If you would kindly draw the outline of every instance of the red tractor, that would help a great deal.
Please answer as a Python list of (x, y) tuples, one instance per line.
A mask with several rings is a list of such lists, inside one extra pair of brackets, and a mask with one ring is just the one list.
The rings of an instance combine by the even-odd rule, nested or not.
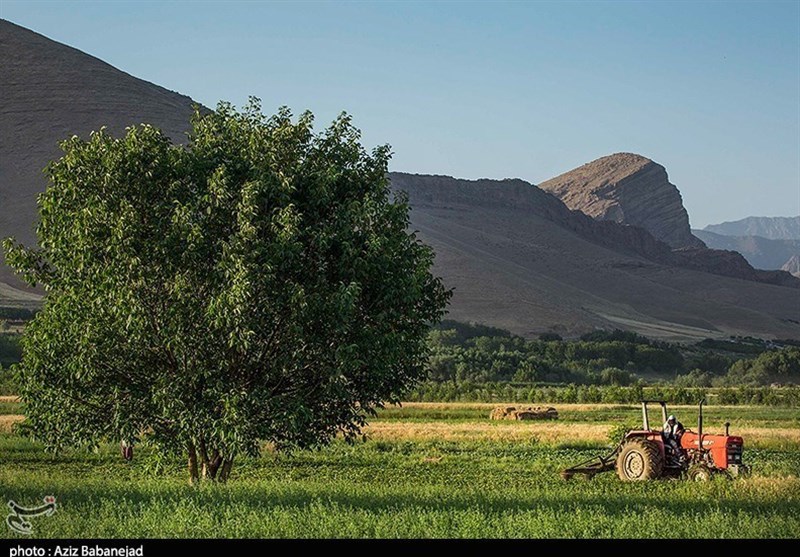
[(700, 401), (697, 432), (687, 430), (674, 442), (660, 429), (651, 429), (648, 414), (648, 404), (660, 404), (663, 425), (667, 420), (667, 410), (665, 401), (642, 401), (643, 426), (641, 430), (628, 431), (621, 442), (609, 455), (589, 460), (562, 471), (561, 476), (567, 480), (577, 473), (591, 477), (598, 473), (616, 469), (618, 477), (624, 481), (638, 481), (670, 476), (684, 477), (697, 481), (710, 480), (714, 474), (724, 474), (730, 477), (749, 473), (749, 467), (742, 462), (743, 442), (742, 437), (729, 435), (729, 423), (725, 423), (725, 435), (703, 434), (703, 406), (706, 401)]

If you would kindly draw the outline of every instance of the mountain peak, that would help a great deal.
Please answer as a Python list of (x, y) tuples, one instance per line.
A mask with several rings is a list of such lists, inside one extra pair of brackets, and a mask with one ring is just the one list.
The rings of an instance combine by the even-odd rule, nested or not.
[(691, 234), (688, 215), (682, 203), (682, 198), (676, 186), (670, 183), (664, 167), (648, 158), (634, 153), (616, 153), (595, 160), (540, 184), (539, 187), (561, 199), (571, 209), (580, 211), (598, 220), (607, 220), (642, 227), (649, 231), (653, 236), (674, 248), (693, 247), (704, 247), (703, 243)]
[(589, 172), (594, 175), (599, 174), (604, 174), (610, 177), (619, 175), (624, 176), (638, 171), (650, 165), (659, 165), (650, 159), (639, 154), (627, 152), (619, 152), (596, 159), (581, 166), (577, 170), (583, 170)]

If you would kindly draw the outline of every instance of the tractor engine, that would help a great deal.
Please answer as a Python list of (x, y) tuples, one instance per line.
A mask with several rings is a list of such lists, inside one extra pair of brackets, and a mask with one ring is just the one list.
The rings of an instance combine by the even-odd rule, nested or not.
[(702, 464), (719, 471), (725, 471), (734, 476), (740, 475), (748, 471), (742, 460), (743, 454), (743, 438), (738, 436), (702, 434), (702, 451), (698, 450), (700, 435), (692, 431), (687, 431), (681, 438), (681, 448), (685, 450), (690, 462)]

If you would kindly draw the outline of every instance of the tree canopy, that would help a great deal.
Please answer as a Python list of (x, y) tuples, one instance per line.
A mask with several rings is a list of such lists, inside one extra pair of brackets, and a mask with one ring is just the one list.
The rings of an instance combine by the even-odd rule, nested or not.
[(256, 98), (241, 112), (224, 102), (213, 112), (195, 115), (187, 146), (178, 146), (149, 124), (130, 128), (122, 139), (99, 130), (86, 141), (73, 137), (61, 143), (64, 155), (47, 168), (51, 183), (39, 199), (38, 249), (28, 249), (6, 239), (6, 260), (31, 284), (42, 284), (47, 291), (44, 306), (25, 330), (20, 380), (31, 432), (53, 447), (91, 445), (103, 439), (121, 439), (132, 445), (146, 436), (163, 449), (182, 452), (188, 459), (191, 478), (227, 479), (236, 455), (257, 453), (263, 440), (282, 446), (312, 447), (326, 442), (339, 432), (354, 439), (375, 407), (397, 400), (424, 375), (428, 327), (442, 317), (450, 293), (431, 271), (434, 253), (408, 231), (409, 207), (405, 195), (392, 193), (387, 179), (388, 145), (366, 152), (348, 115), (339, 116), (323, 133), (314, 133), (310, 112), (294, 119), (287, 108), (265, 118)]

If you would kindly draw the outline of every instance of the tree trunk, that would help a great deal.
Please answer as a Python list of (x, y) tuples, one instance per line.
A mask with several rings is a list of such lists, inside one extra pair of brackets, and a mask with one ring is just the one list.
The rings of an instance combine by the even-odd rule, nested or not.
[[(195, 484), (201, 479), (209, 481), (216, 481), (225, 482), (229, 476), (232, 465), (232, 459), (224, 459), (218, 449), (214, 449), (209, 453), (205, 440), (202, 435), (198, 440), (197, 449), (191, 441), (188, 445), (189, 459), (190, 483)], [(202, 470), (198, 470), (200, 464)]]
[(218, 480), (219, 482), (224, 483), (228, 480), (233, 464), (233, 457), (223, 460)]
[(214, 481), (216, 479), (219, 468), (223, 461), (222, 457), (219, 455), (218, 451), (214, 450), (212, 454), (208, 461), (203, 463), (203, 472), (204, 478), (210, 480)]
[(204, 439), (201, 435), (198, 441), (198, 446), (200, 461), (202, 465), (202, 476), (205, 480), (209, 478), (208, 471), (208, 465), (209, 459)]
[(189, 472), (190, 480), (189, 478), (190, 485), (196, 485), (199, 481), (199, 477), (197, 456), (196, 451), (194, 445), (190, 442), (188, 445), (188, 464)]

